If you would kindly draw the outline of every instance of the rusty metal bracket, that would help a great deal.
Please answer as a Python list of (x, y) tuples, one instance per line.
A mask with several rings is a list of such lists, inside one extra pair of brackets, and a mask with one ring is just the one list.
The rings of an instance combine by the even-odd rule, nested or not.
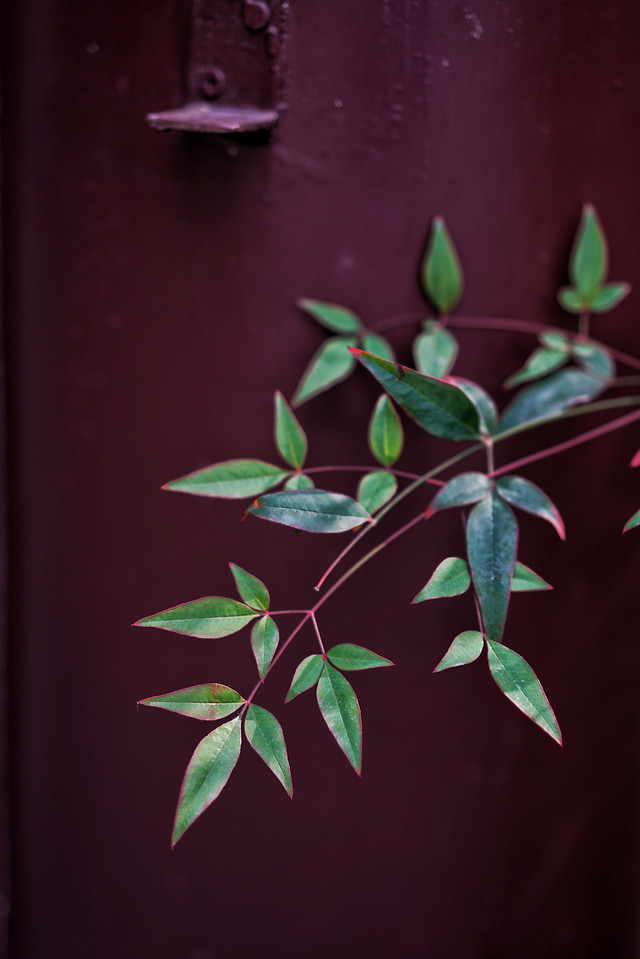
[(187, 103), (179, 108), (148, 114), (147, 121), (152, 128), (159, 130), (182, 130), (220, 134), (233, 134), (270, 130), (278, 121), (278, 100), (281, 70), (281, 38), (282, 16), (289, 3), (284, 0), (192, 0), (191, 28), (186, 71)]

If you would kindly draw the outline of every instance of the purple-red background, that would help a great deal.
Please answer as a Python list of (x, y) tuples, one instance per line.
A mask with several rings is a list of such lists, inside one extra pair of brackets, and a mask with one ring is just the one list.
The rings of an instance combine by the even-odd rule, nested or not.
[[(210, 643), (128, 625), (141, 616), (208, 593), (231, 594), (230, 559), (265, 578), (279, 608), (311, 603), (311, 585), (345, 540), (305, 537), (260, 521), (238, 522), (241, 506), (160, 492), (160, 483), (211, 462), (244, 455), (272, 459), (271, 410), (276, 387), (289, 396), (323, 333), (293, 305), (301, 295), (347, 303), (373, 325), (390, 315), (422, 309), (415, 272), (431, 215), (447, 216), (468, 275), (464, 313), (571, 322), (553, 304), (583, 200), (597, 204), (611, 243), (612, 277), (640, 284), (639, 8), (634, 2), (410, 2), (403, 0), (291, 3), (282, 121), (268, 146), (160, 134), (145, 127), (146, 112), (181, 104), (181, 5), (175, 0), (14, 1), (5, 11), (4, 160), (7, 350), (11, 468), (11, 659), (14, 843), (12, 955), (19, 959), (222, 959), (254, 956), (476, 959), (635, 957), (638, 892), (638, 534), (620, 537), (621, 526), (640, 503), (639, 480), (627, 467), (639, 434), (616, 435), (528, 471), (557, 501), (569, 528), (566, 545), (544, 524), (523, 518), (521, 557), (555, 585), (554, 593), (515, 597), (505, 639), (534, 663), (556, 709), (567, 743), (562, 751), (500, 696), (483, 662), (436, 677), (430, 672), (457, 631), (474, 625), (468, 597), (424, 608), (407, 605), (440, 559), (461, 549), (459, 519), (444, 514), (370, 565), (322, 611), (327, 641), (358, 641), (394, 659), (396, 669), (354, 676), (364, 713), (364, 776), (359, 781), (325, 730), (311, 693), (281, 707), (293, 668), (313, 647), (313, 636), (302, 634), (263, 693), (285, 724), (297, 795), (292, 803), (255, 755), (244, 755), (223, 796), (170, 852), (171, 821), (183, 770), (204, 729), (197, 722), (134, 706), (144, 696), (200, 682), (221, 681), (245, 692), (255, 676), (246, 634)], [(309, 463), (366, 461), (365, 427), (377, 390), (362, 373), (299, 413), (310, 437)], [(459, 370), (495, 391), (532, 348), (527, 337), (463, 333)], [(595, 325), (595, 334), (629, 352), (638, 350), (637, 295)], [(445, 447), (420, 440), (405, 468), (425, 468)], [(540, 440), (532, 434), (500, 457), (528, 452)], [(393, 339), (407, 361), (403, 331)]]

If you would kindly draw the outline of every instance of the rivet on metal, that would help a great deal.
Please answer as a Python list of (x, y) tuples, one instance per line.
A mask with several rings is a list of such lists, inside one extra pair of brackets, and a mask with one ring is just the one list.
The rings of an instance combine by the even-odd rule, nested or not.
[(242, 12), (243, 18), (245, 25), (249, 30), (256, 31), (260, 31), (266, 28), (271, 18), (271, 11), (269, 5), (261, 0), (245, 0)]

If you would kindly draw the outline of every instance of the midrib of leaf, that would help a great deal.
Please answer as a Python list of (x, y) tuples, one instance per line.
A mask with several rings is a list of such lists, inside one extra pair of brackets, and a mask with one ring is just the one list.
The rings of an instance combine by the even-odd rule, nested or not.
[(353, 751), (357, 757), (359, 749), (358, 740), (353, 739), (343, 717), (342, 703), (337, 694), (331, 674), (328, 669), (326, 673), (330, 686), (332, 695), (336, 705), (341, 725)]
[(282, 765), (273, 746), (273, 739), (268, 737), (265, 733), (262, 725), (255, 711), (256, 710), (251, 710), (251, 716), (257, 727), (258, 727), (263, 738), (269, 747), (271, 753), (283, 775), (285, 781), (290, 771)]
[(536, 704), (530, 698), (511, 671), (508, 669), (503, 660), (494, 648), (494, 644), (491, 640), (487, 640), (491, 649), (492, 653), (500, 663), (502, 668), (512, 681), (514, 685), (530, 705), (539, 719), (538, 724), (543, 726), (549, 733), (553, 739), (557, 741), (557, 736), (556, 731), (548, 722)]
[(238, 722), (238, 718), (230, 721), (229, 725), (235, 724), (228, 734), (226, 738), (217, 751), (214, 757), (210, 761), (206, 774), (189, 804), (190, 810), (196, 805), (196, 801), (205, 787), (210, 776), (215, 772), (214, 768), (223, 751), (227, 748), (228, 744), (235, 732)]

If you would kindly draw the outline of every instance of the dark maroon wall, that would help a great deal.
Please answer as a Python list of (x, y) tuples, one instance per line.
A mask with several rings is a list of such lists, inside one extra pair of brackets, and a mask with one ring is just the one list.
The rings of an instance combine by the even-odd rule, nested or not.
[[(429, 609), (407, 605), (442, 556), (460, 549), (459, 521), (444, 516), (371, 565), (322, 614), (331, 643), (353, 639), (393, 658), (395, 670), (356, 676), (365, 722), (364, 776), (358, 781), (324, 728), (310, 695), (280, 706), (297, 658), (313, 650), (311, 636), (301, 637), (264, 693), (285, 724), (297, 793), (292, 804), (255, 756), (244, 757), (223, 795), (171, 853), (168, 835), (183, 769), (203, 729), (191, 721), (134, 706), (143, 696), (213, 680), (246, 690), (254, 677), (245, 635), (211, 643), (128, 626), (135, 619), (191, 598), (230, 591), (229, 559), (266, 578), (278, 607), (309, 604), (312, 586), (339, 546), (255, 521), (240, 524), (237, 506), (162, 493), (159, 484), (199, 466), (236, 456), (273, 457), (271, 413), (274, 388), (290, 395), (321, 334), (293, 305), (303, 295), (345, 302), (372, 323), (421, 307), (414, 274), (430, 216), (446, 215), (467, 270), (465, 313), (566, 321), (553, 302), (583, 200), (597, 204), (610, 238), (614, 276), (639, 284), (640, 138), (638, 119), (640, 8), (633, 2), (522, 0), (477, 3), (307, 0), (290, 4), (283, 118), (268, 146), (156, 133), (144, 124), (146, 112), (180, 104), (180, 6), (176, 0), (15, 1), (5, 13), (5, 185), (12, 526), (11, 560), (14, 817), (13, 954), (18, 959), (246, 959), (250, 956), (475, 959), (636, 956), (638, 769), (637, 534), (618, 535), (640, 498), (628, 461), (639, 444), (636, 430), (530, 469), (566, 515), (568, 544), (534, 522), (522, 522), (522, 557), (557, 586), (553, 593), (515, 599), (505, 639), (535, 664), (566, 734), (562, 751), (500, 697), (483, 664), (435, 677), (430, 672), (457, 631), (474, 623), (465, 599)], [(365, 460), (365, 424), (376, 392), (363, 375), (301, 409), (314, 464)], [(465, 332), (460, 370), (495, 390), (531, 349), (528, 339)], [(597, 321), (596, 335), (637, 352), (637, 294), (611, 316)], [(405, 461), (416, 470), (436, 456), (427, 443)]]

